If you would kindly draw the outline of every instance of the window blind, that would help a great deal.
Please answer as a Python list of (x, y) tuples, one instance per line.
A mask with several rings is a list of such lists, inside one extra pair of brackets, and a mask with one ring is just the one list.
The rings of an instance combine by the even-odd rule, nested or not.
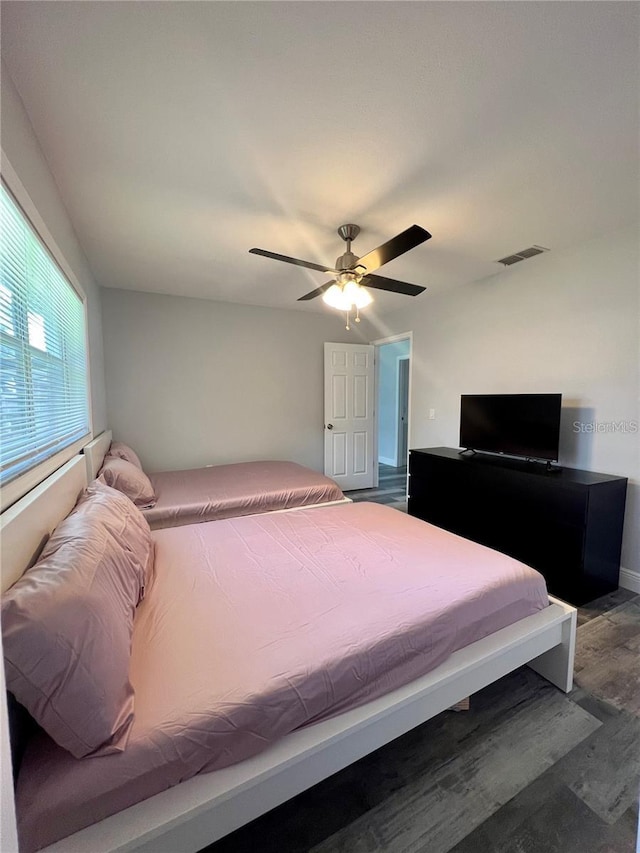
[(4, 186), (0, 184), (0, 486), (5, 484), (87, 435), (89, 431), (85, 313), (84, 303), (56, 263), (22, 211)]

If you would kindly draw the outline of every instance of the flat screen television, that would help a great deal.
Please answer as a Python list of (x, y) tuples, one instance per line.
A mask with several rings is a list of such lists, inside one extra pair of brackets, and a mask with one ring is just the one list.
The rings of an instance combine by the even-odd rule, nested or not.
[(551, 462), (558, 461), (561, 405), (562, 394), (486, 394), (484, 395), (461, 395), (460, 446), (467, 449)]

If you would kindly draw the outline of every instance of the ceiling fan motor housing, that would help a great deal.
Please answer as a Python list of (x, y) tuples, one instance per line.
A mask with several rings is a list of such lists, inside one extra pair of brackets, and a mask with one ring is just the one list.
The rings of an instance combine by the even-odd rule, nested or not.
[(360, 258), (350, 251), (347, 251), (336, 259), (336, 269), (341, 271), (352, 270)]

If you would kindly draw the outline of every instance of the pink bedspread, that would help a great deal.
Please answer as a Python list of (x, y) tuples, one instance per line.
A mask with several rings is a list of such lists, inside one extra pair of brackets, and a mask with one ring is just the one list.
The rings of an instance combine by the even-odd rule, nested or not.
[(135, 722), (126, 751), (122, 754), (76, 760), (43, 735), (30, 743), (17, 784), (19, 830), (25, 852), (33, 850), (197, 774), (234, 763), (260, 751), (293, 730), (351, 708), (418, 677), (441, 663), (451, 652), (549, 605), (543, 576), (515, 560), (386, 507), (362, 502), (288, 513), (261, 515), (157, 531), (155, 579), (136, 616), (131, 672), (135, 693)]
[(157, 497), (156, 506), (143, 511), (152, 529), (158, 529), (316, 504), (344, 499), (344, 495), (338, 485), (328, 477), (296, 463), (285, 461), (260, 461), (215, 466), (189, 470), (161, 472), (149, 475)]

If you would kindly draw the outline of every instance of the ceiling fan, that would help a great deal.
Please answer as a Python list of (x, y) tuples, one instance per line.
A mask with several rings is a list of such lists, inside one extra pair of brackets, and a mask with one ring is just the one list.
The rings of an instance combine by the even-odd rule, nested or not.
[[(360, 227), (354, 224), (347, 224), (339, 227), (337, 233), (347, 244), (346, 252), (337, 258), (334, 268), (298, 259), (257, 248), (249, 249), (251, 253), (310, 269), (317, 270), (336, 277), (299, 298), (298, 301), (307, 301), (321, 295), (326, 303), (334, 307), (347, 312), (347, 328), (349, 328), (349, 312), (355, 308), (357, 312), (372, 301), (371, 297), (362, 286), (412, 296), (416, 296), (425, 291), (424, 287), (373, 274), (375, 270), (431, 238), (432, 234), (415, 224), (359, 259), (351, 250), (351, 243), (359, 235)], [(355, 322), (359, 322), (358, 315)]]

